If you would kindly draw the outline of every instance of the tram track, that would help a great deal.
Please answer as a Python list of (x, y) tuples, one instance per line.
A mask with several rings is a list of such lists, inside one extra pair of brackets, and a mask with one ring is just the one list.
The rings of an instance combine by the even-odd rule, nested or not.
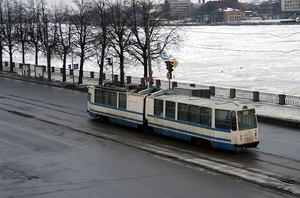
[[(86, 118), (86, 116), (75, 113), (74, 112), (82, 113), (82, 112), (75, 109), (71, 109), (72, 112), (70, 112), (70, 109), (66, 110), (63, 109), (66, 109), (62, 106), (47, 102), (38, 100), (33, 100), (25, 97), (21, 97), (14, 95), (10, 94), (6, 94), (11, 97), (4, 96), (6, 97), (1, 96), (2, 100), (4, 98), (18, 102), (27, 105), (32, 105), (37, 107), (55, 111), (68, 115), (71, 115), (80, 118)], [(274, 165), (284, 168), (286, 168), (291, 169), (296, 171), (300, 171), (300, 166), (298, 166), (299, 168), (291, 167), (292, 166), (287, 166), (284, 164), (276, 163), (269, 161), (265, 160), (265, 158), (257, 158), (253, 157), (250, 155), (242, 153), (238, 153), (239, 157), (243, 156), (243, 157), (252, 159), (258, 161)], [(289, 161), (289, 163), (298, 163), (300, 164), (300, 160), (298, 160), (286, 157), (287, 156), (282, 156), (276, 155), (272, 153), (266, 153), (256, 149), (252, 149), (251, 148), (252, 152), (257, 152), (262, 154), (263, 155), (272, 156), (272, 157), (284, 159)], [(21, 108), (18, 106), (11, 105), (10, 103), (5, 103), (1, 102), (2, 104), (23, 110), (27, 111), (29, 109), (23, 108)], [(71, 121), (68, 119), (66, 119), (62, 117), (58, 117), (53, 115), (48, 115), (48, 117), (59, 120)], [(16, 110), (15, 114), (19, 113)], [(20, 98), (22, 99), (17, 99), (16, 97)], [(21, 113), (19, 114), (23, 114), (25, 113)], [(88, 127), (90, 126), (85, 126)]]
[[(227, 161), (208, 156), (204, 153), (198, 153), (192, 150), (177, 148), (172, 145), (165, 145), (138, 137), (133, 138), (126, 138), (124, 134), (115, 133), (114, 129), (110, 130), (105, 130), (85, 125), (80, 128), (76, 127), (75, 123), (70, 124), (73, 119), (63, 119), (64, 115), (71, 115), (80, 118), (86, 118), (86, 116), (74, 114), (77, 110), (73, 109), (64, 110), (60, 106), (49, 103), (45, 103), (39, 100), (31, 101), (27, 98), (17, 99), (16, 96), (10, 95), (9, 97), (3, 96), (1, 97), (0, 108), (1, 109), (11, 113), (31, 119), (35, 119), (52, 124), (70, 128), (74, 131), (117, 142), (132, 147), (163, 157), (167, 159), (197, 167), (198, 167), (228, 175), (253, 183), (260, 185), (300, 197), (300, 182), (291, 178), (258, 169), (250, 168), (234, 161)], [(283, 168), (290, 169), (291, 167), (278, 163), (253, 157), (243, 153), (238, 155), (239, 158), (250, 159)], [(36, 108), (49, 109), (55, 112), (59, 112), (62, 116), (54, 116), (50, 114), (42, 114)], [(25, 108), (18, 105), (14, 105), (8, 102), (4, 102), (3, 99), (13, 100), (24, 105), (28, 105), (32, 108)], [(257, 150), (251, 150), (251, 152), (256, 152), (260, 154), (275, 158), (282, 158), (283, 156), (265, 153)], [(299, 160), (284, 157), (284, 159), (289, 161), (292, 163), (300, 163)], [(299, 171), (300, 169), (293, 167), (293, 171)], [(175, 145), (177, 144), (174, 139)], [(48, 107), (52, 105), (54, 107)]]

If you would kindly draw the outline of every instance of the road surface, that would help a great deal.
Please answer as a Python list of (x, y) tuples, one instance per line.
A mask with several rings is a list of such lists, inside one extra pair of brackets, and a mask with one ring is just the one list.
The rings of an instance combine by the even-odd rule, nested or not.
[[(298, 196), (299, 184), (299, 132), (295, 130), (261, 124), (261, 144), (259, 150), (241, 150), (236, 154), (196, 147), (187, 143), (149, 134), (144, 134), (131, 129), (100, 122), (89, 118), (86, 112), (86, 93), (15, 80), (0, 78), (0, 193), (0, 197), (200, 197), (277, 197)], [(282, 190), (268, 184), (262, 185), (254, 180), (268, 180), (277, 185), (282, 185)], [(287, 187), (293, 190), (288, 192)]]

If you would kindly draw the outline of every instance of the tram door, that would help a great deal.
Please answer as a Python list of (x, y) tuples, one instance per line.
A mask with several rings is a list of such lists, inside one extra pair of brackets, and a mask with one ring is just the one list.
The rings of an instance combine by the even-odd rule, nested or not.
[(216, 109), (215, 114), (215, 127), (217, 128), (229, 130), (235, 131), (237, 130), (236, 117), (236, 112), (233, 111), (233, 112), (226, 110), (222, 110)]

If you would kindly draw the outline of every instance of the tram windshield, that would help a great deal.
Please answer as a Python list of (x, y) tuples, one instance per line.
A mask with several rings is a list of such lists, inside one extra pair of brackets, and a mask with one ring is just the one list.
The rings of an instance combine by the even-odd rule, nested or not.
[(238, 126), (240, 131), (250, 129), (257, 128), (257, 123), (255, 114), (255, 110), (253, 108), (252, 110), (248, 110), (238, 111)]

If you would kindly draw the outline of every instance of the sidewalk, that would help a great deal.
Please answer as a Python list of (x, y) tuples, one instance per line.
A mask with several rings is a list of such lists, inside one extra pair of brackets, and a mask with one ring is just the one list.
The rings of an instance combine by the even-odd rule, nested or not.
[[(259, 121), (269, 123), (300, 129), (300, 108), (298, 107), (284, 105), (263, 103), (261, 102), (255, 102), (248, 100), (232, 99), (228, 98), (212, 97), (212, 98), (221, 100), (226, 101), (232, 101), (236, 103), (246, 105), (250, 107), (255, 107), (258, 118)], [(71, 89), (80, 91), (87, 92), (87, 88), (89, 85), (93, 85), (97, 84), (97, 78), (92, 79), (84, 77), (82, 86), (75, 83), (73, 85), (73, 77), (68, 76), (66, 82), (62, 82), (62, 78), (61, 74), (53, 73), (51, 83), (46, 79), (42, 79), (38, 78), (23, 76), (17, 73), (10, 73), (3, 70), (0, 74), (0, 78), (8, 78), (30, 82), (42, 84), (57, 87)]]

